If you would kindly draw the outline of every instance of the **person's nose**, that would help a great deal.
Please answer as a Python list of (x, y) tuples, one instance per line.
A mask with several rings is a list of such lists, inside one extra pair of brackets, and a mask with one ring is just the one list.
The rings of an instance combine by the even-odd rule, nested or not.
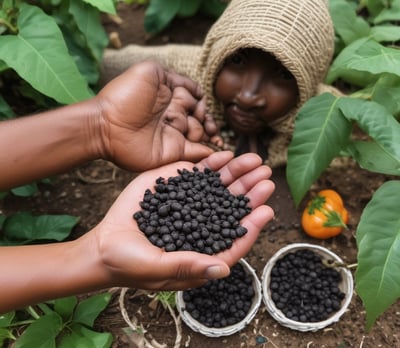
[(262, 92), (263, 74), (256, 70), (247, 72), (242, 78), (242, 85), (240, 90), (237, 96), (237, 101), (240, 106), (244, 108), (264, 107), (266, 104), (266, 96)]

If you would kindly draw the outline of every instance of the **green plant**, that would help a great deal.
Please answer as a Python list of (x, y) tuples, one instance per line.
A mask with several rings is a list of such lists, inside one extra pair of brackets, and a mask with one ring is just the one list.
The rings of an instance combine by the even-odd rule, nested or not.
[(13, 311), (1, 316), (0, 317), (0, 345), (4, 344), (6, 340), (12, 340), (14, 348), (23, 348), (51, 347), (68, 348), (72, 347), (103, 348), (110, 347), (113, 339), (110, 333), (101, 333), (93, 330), (94, 321), (98, 316), (107, 306), (111, 297), (111, 293), (101, 293), (87, 298), (79, 302), (77, 298), (73, 296), (59, 299), (40, 304), (34, 307), (28, 307), (22, 311)]
[(150, 33), (158, 33), (165, 29), (174, 18), (177, 17), (185, 18), (194, 16), (197, 13), (201, 13), (214, 18), (218, 18), (225, 8), (227, 4), (227, 1), (219, 0), (149, 0), (149, 3), (145, 13), (144, 24), (145, 30)]
[[(113, 0), (73, 0), (61, 1), (41, 0), (33, 1), (29, 4), (20, 0), (3, 0), (0, 6), (0, 77), (5, 76), (13, 70), (17, 75), (15, 79), (19, 81), (17, 88), (19, 93), (34, 100), (38, 104), (50, 105), (53, 103), (68, 104), (89, 98), (94, 94), (91, 88), (97, 81), (99, 76), (99, 68), (103, 51), (108, 43), (108, 39), (100, 20), (100, 12), (115, 14), (115, 8)], [(5, 98), (0, 98), (0, 110), (6, 110)]]
[[(338, 96), (328, 93), (312, 98), (302, 107), (296, 120), (293, 138), (288, 151), (287, 178), (294, 200), (298, 206), (312, 184), (330, 164), (335, 157), (350, 156), (365, 170), (396, 177), (400, 176), (400, 51), (397, 43), (400, 39), (400, 0), (385, 1), (381, 0), (362, 1), (330, 0), (330, 10), (334, 23), (336, 35), (336, 48), (335, 57), (327, 76), (327, 84), (340, 83), (348, 89), (345, 96)], [(357, 293), (363, 301), (367, 314), (366, 325), (369, 330), (377, 318), (381, 314), (400, 297), (400, 278), (397, 271), (400, 265), (400, 180), (386, 181), (376, 192), (361, 216), (356, 233), (358, 252), (358, 265), (355, 277)]]

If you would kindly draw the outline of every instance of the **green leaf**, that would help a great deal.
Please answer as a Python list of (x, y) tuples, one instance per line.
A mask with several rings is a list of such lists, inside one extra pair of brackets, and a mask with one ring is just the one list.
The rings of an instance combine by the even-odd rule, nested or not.
[(392, 0), (390, 6), (382, 10), (379, 15), (378, 15), (374, 18), (373, 23), (378, 24), (378, 23), (394, 21), (400, 21), (400, 0)]
[(337, 105), (340, 98), (334, 96), (328, 92), (310, 99), (301, 109), (296, 117), (294, 134), (288, 149), (287, 178), (290, 190), (297, 206), (311, 185), (329, 165), (333, 158), (339, 154), (340, 150), (344, 148), (348, 141), (351, 130), (351, 123), (344, 118)]
[(23, 333), (18, 339), (15, 344), (14, 348), (56, 348), (56, 338), (61, 331), (63, 327), (63, 323), (61, 317), (57, 313), (53, 312), (53, 313), (44, 315), (30, 325)]
[(377, 77), (370, 73), (364, 71), (362, 72), (355, 70), (351, 68), (351, 64), (354, 60), (357, 50), (366, 43), (370, 39), (366, 38), (362, 38), (353, 42), (347, 46), (340, 52), (331, 65), (328, 72), (326, 79), (326, 84), (331, 84), (340, 77), (345, 81), (346, 81), (353, 85), (358, 86), (364, 87), (371, 83), (376, 81)]
[(81, 34), (84, 36), (86, 44), (96, 61), (99, 62), (101, 61), (104, 48), (108, 45), (108, 38), (100, 19), (99, 13), (96, 9), (91, 6), (84, 3), (80, 0), (70, 0), (69, 13), (75, 18), (75, 22), (79, 29)]
[(375, 142), (355, 141), (350, 144), (346, 149), (362, 168), (372, 172), (385, 174), (390, 175), (396, 175), (400, 176), (400, 158), (395, 158), (390, 155), (380, 146)]
[(74, 313), (73, 320), (80, 323), (84, 324), (90, 327), (92, 327), (95, 320), (98, 316), (107, 306), (111, 298), (111, 294), (106, 292), (92, 296), (82, 301), (78, 304)]
[(62, 318), (64, 322), (65, 322), (69, 321), (72, 317), (75, 307), (78, 301), (76, 297), (74, 296), (70, 296), (68, 297), (62, 298), (54, 300), (54, 309)]
[(15, 317), (15, 311), (13, 311), (0, 315), (0, 328), (5, 328), (9, 326), (12, 322)]
[(57, 348), (69, 348), (73, 347), (92, 348), (107, 348), (111, 346), (113, 340), (113, 336), (109, 333), (102, 333), (96, 332), (86, 328), (82, 325), (74, 323), (70, 328), (72, 330), (68, 334), (63, 337)]
[(113, 0), (82, 0), (85, 2), (97, 8), (102, 12), (103, 12), (115, 15), (116, 13), (116, 9)]
[(400, 31), (398, 26), (396, 25), (379, 25), (381, 26), (376, 26), (371, 28), (371, 30), (370, 34), (373, 39), (379, 42), (392, 42), (399, 41), (400, 39)]
[(358, 16), (354, 9), (347, 1), (343, 0), (337, 0), (333, 1), (329, 1), (329, 8), (330, 12), (334, 25), (335, 30), (337, 34), (341, 37), (345, 44), (348, 45), (357, 39), (365, 37), (369, 35), (370, 27), (368, 23), (362, 17)]
[(4, 328), (0, 328), (0, 346), (3, 347), (7, 347), (3, 344), (5, 344), (6, 340), (10, 339), (15, 340), (16, 338), (13, 334), (12, 330), (11, 330)]
[(220, 0), (203, 0), (199, 11), (204, 14), (213, 18), (217, 18), (222, 14), (226, 7), (228, 2)]
[(19, 212), (7, 218), (7, 219), (3, 225), (3, 234), (9, 241), (20, 241), (20, 243), (28, 243), (37, 240), (51, 240), (62, 241), (69, 235), (72, 229), (78, 222), (79, 218), (67, 215), (43, 215), (35, 217), (31, 213), (25, 212)]
[(21, 186), (11, 189), (11, 191), (15, 196), (24, 197), (28, 197), (32, 196), (38, 192), (39, 192), (36, 182), (31, 184)]
[(376, 83), (373, 87), (373, 91), (369, 99), (378, 103), (382, 105), (387, 109), (390, 114), (395, 115), (400, 115), (400, 78), (396, 76), (388, 74), (383, 74)]
[(345, 117), (350, 121), (356, 121), (359, 127), (375, 141), (388, 155), (397, 160), (400, 158), (400, 124), (387, 110), (384, 106), (372, 101), (369, 101), (352, 98), (341, 98), (338, 104), (340, 109)]
[(388, 181), (381, 186), (375, 193), (372, 198), (363, 211), (360, 220), (356, 233), (356, 237), (358, 250), (358, 265), (355, 278), (357, 292), (364, 304), (367, 314), (367, 329), (370, 329), (377, 318), (383, 312), (400, 297), (400, 280), (399, 276), (400, 262), (400, 181)]
[(18, 35), (4, 35), (0, 36), (0, 59), (5, 61), (7, 65), (13, 68), (21, 77), (32, 85), (37, 90), (61, 103), (67, 104), (90, 98), (93, 95), (88, 88), (87, 84), (78, 70), (73, 60), (70, 56), (61, 33), (53, 18), (47, 15), (40, 9), (22, 2), (19, 13), (18, 22), (19, 31)]
[(178, 16), (185, 17), (190, 17), (195, 15), (199, 9), (200, 6), (202, 2), (202, 0), (193, 0), (187, 1), (187, 0), (181, 2), (180, 8), (177, 14)]
[(144, 27), (147, 32), (152, 33), (158, 33), (167, 27), (168, 25), (177, 14), (180, 8), (182, 0), (151, 0), (145, 12), (144, 23)]

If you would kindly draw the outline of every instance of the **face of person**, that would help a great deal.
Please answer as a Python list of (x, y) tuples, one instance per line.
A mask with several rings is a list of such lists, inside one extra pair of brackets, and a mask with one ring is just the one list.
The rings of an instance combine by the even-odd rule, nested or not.
[(298, 103), (298, 89), (296, 81), (293, 75), (272, 55), (256, 48), (248, 48), (239, 51), (228, 57), (217, 77), (214, 87), (215, 96), (224, 105), (224, 117), (230, 128), (239, 134), (248, 135), (257, 134), (261, 132), (272, 122), (286, 115)]

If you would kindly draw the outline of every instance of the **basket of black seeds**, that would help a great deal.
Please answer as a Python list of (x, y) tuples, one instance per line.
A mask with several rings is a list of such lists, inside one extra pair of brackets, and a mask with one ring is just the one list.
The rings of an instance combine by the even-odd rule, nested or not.
[(335, 253), (321, 246), (304, 243), (295, 243), (281, 249), (269, 260), (264, 269), (262, 279), (263, 300), (270, 315), (282, 325), (300, 331), (316, 331), (338, 321), (347, 309), (353, 295), (353, 280), (351, 272), (345, 267), (342, 260)]
[(241, 237), (247, 233), (247, 229), (240, 224), (241, 219), (250, 213), (251, 209), (248, 204), (249, 200), (245, 195), (233, 195), (221, 181), (219, 173), (206, 168), (203, 172), (196, 167), (191, 171), (186, 169), (178, 170), (178, 176), (166, 178), (159, 177), (155, 182), (154, 191), (146, 189), (143, 199), (140, 203), (141, 209), (133, 214), (139, 228), (152, 244), (163, 249), (168, 252), (183, 250), (184, 251), (194, 251), (211, 255), (218, 253), (230, 248), (235, 239)]
[(261, 284), (253, 268), (243, 259), (242, 259), (231, 268), (231, 272), (229, 276), (225, 278), (215, 280), (211, 280), (201, 287), (177, 292), (176, 297), (177, 308), (184, 322), (194, 331), (209, 337), (216, 337), (227, 336), (235, 333), (242, 329), (249, 324), (256, 314), (260, 305), (262, 299), (261, 292)]

